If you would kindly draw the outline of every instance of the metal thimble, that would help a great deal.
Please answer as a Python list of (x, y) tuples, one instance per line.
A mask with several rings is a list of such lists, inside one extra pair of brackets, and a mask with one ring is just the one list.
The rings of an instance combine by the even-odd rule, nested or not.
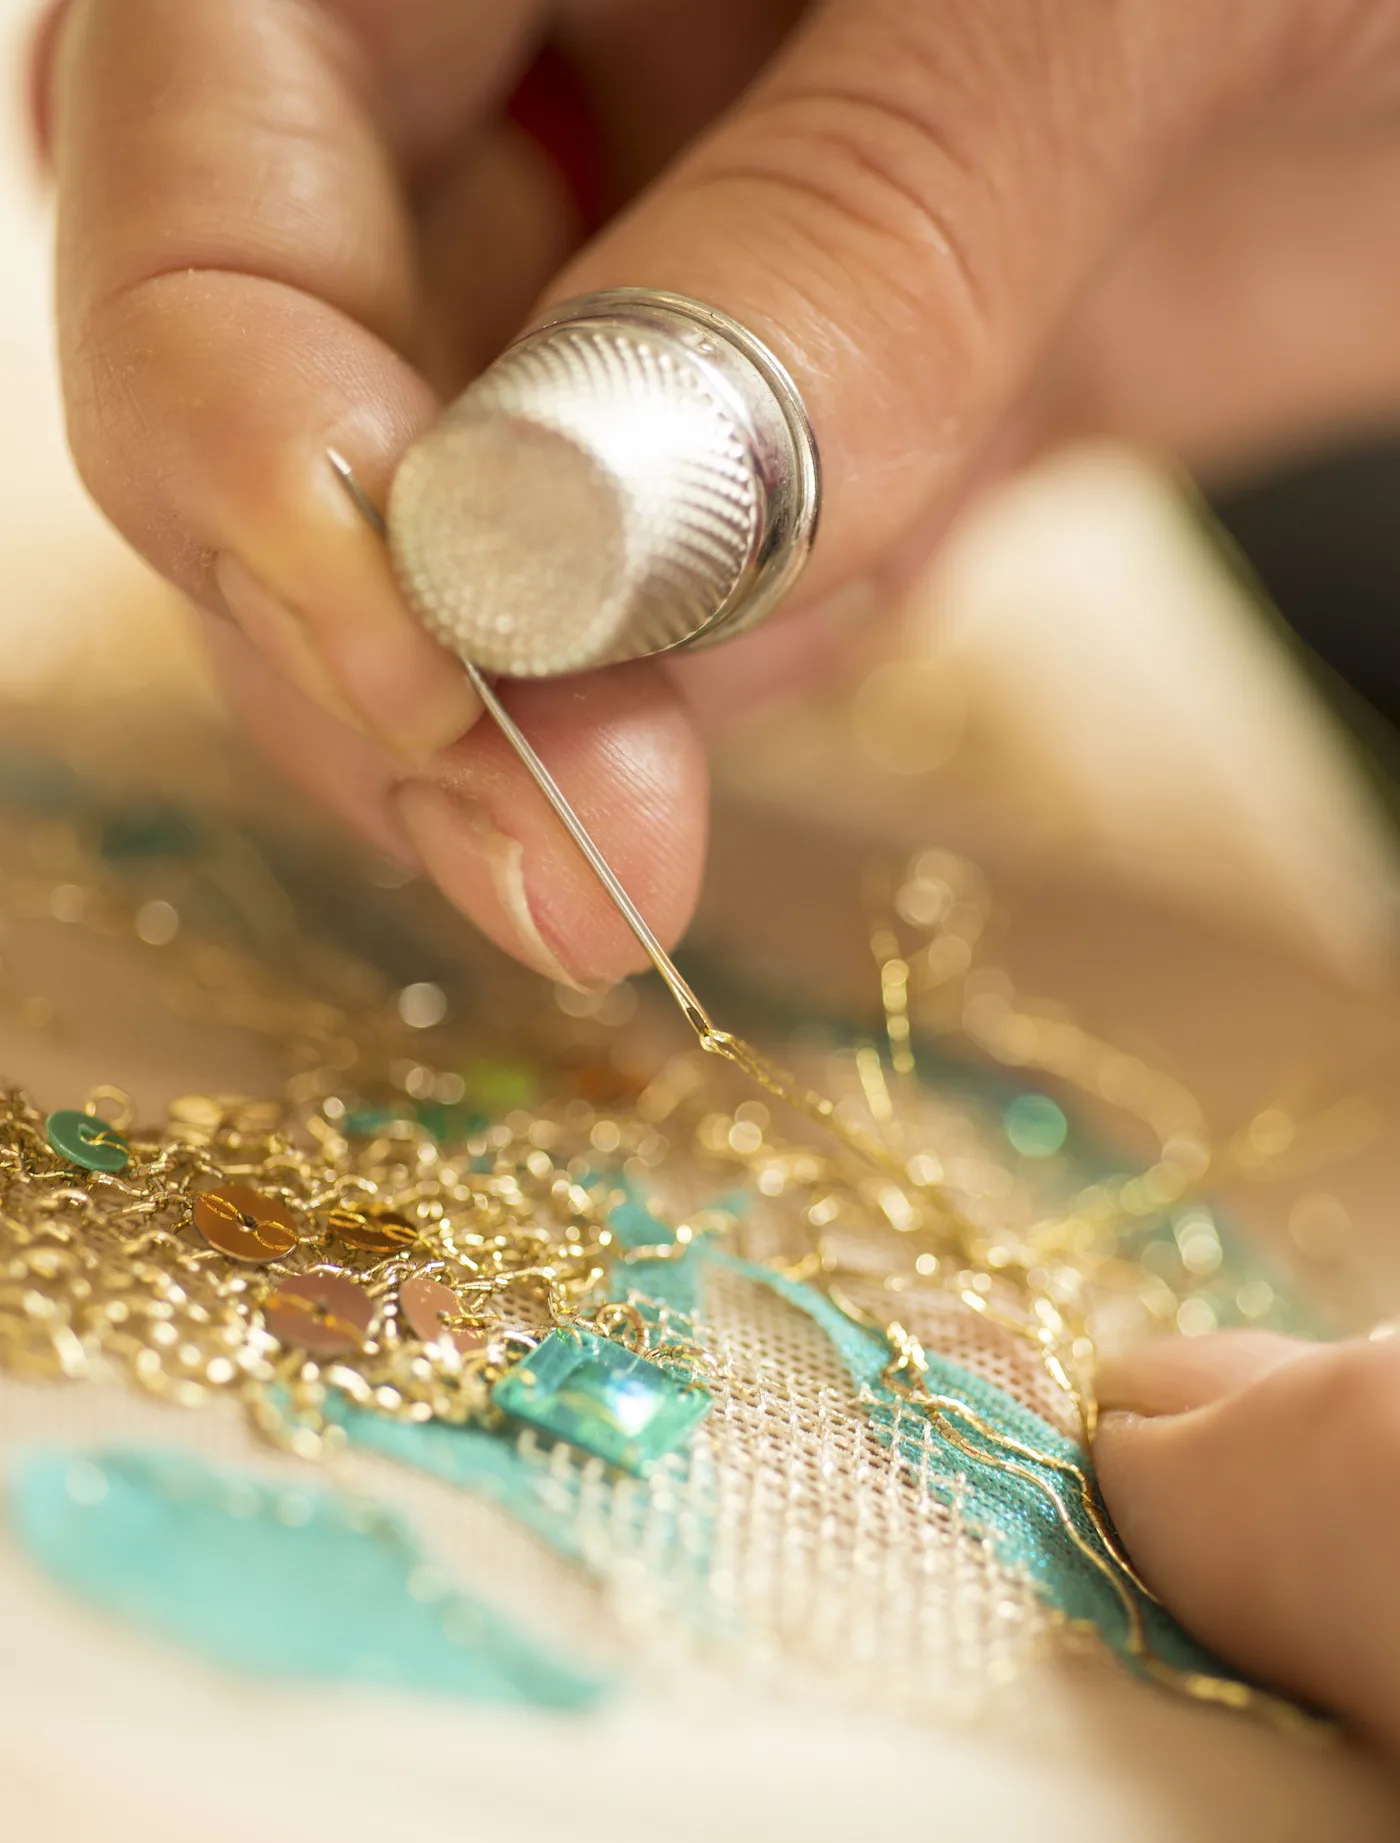
[(564, 304), (533, 325), (482, 374), (405, 457), (393, 483), (387, 515), (395, 574), (413, 610), (439, 640), (485, 671), (509, 677), (553, 676), (724, 638), (756, 623), (774, 607), (801, 569), (814, 535), (821, 486), (815, 442), (796, 387), (778, 360), (751, 334), (719, 311), (680, 296), (627, 289), (591, 295)]

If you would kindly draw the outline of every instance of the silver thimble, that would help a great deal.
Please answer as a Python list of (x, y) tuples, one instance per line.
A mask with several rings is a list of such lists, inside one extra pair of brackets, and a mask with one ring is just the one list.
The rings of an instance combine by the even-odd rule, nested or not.
[(406, 455), (392, 485), (388, 511), (389, 546), (401, 589), (424, 625), (442, 642), (487, 672), (512, 677), (552, 676), (728, 637), (757, 622), (777, 604), (803, 565), (815, 532), (821, 484), (815, 442), (796, 387), (778, 360), (747, 331), (719, 311), (679, 296), (628, 289), (596, 294), (561, 305), (530, 328), (495, 361)]

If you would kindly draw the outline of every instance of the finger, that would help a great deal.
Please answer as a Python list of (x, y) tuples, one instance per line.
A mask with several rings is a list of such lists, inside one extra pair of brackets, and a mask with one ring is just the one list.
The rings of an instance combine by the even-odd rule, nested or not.
[(623, 283), (681, 290), (728, 310), (772, 344), (798, 378), (823, 450), (827, 491), (822, 532), (805, 592), (815, 596), (845, 577), (863, 573), (957, 483), (1027, 384), (1068, 306), (1178, 156), (1242, 93), (1269, 80), (1281, 46), (1257, 27), (1266, 11), (1212, 8), (1201, 0), (1157, 8), (1105, 9), (1052, 0), (1014, 0), (995, 9), (893, 0), (826, 0), (734, 111), (564, 273), (558, 295)]
[(534, 48), (544, 7), (533, 0), (318, 0), (325, 12), (346, 26), (378, 119), (399, 156), (411, 168), (431, 166), (458, 141), (465, 121), (487, 117), (503, 102)]
[(1147, 1343), (1127, 1354), (1101, 1363), (1096, 1376), (1095, 1392), (1101, 1412), (1122, 1411), (1149, 1417), (1185, 1413), (1222, 1399), (1314, 1347), (1301, 1340), (1261, 1331), (1236, 1330), (1196, 1339), (1162, 1338)]
[[(76, 0), (66, 19), (58, 59), (55, 160), (60, 192), (58, 267), (59, 332), (71, 439), (80, 468), (103, 509), (164, 574), (213, 605), (220, 599), (219, 559), (235, 565), (222, 599), (255, 629), (279, 619), (304, 626), (343, 702), (369, 732), (416, 759), (449, 741), (473, 719), (476, 706), (457, 662), (429, 639), (400, 602), (380, 547), (362, 527), (325, 466), (325, 447), (341, 447), (372, 492), (382, 490), (402, 449), (435, 413), (434, 396), (406, 359), (417, 323), (412, 233), (384, 125), (410, 98), (408, 54), (422, 58), (430, 26), (483, 56), (459, 102), (468, 107), (502, 78), (518, 37), (523, 6), (446, 6), (435, 0), (378, 9), (379, 46), (400, 49), (377, 89), (368, 53), (328, 11), (272, 0)], [(421, 72), (428, 114), (438, 107), (432, 73)]]
[(1055, 357), (1042, 423), (1046, 436), (1106, 432), (1185, 457), (1194, 467), (1217, 477), (1294, 453), (1392, 428), (1400, 411), (1400, 349), (1393, 334), (1400, 307), (1400, 251), (1377, 233), (1400, 186), (1400, 135), (1388, 119), (1326, 133), (1289, 128), (1247, 136), (1193, 169), (1112, 266), (1075, 319)]
[(565, 0), (555, 34), (587, 98), (600, 141), (606, 191), (613, 209), (628, 201), (736, 99), (771, 58), (805, 6), (805, 0)]
[[(512, 120), (472, 138), (433, 185), (421, 209), (425, 307), (434, 341), (424, 367), (445, 395), (455, 395), (507, 343), (550, 278), (583, 239), (584, 232), (627, 201), (746, 86), (780, 42), (803, 0), (577, 0), (561, 9), (552, 39), (511, 100)], [(529, 135), (514, 123), (516, 115), (530, 122)]]
[[(487, 937), (550, 978), (573, 984), (611, 983), (646, 962), (570, 840), (493, 726), (485, 723), (434, 764), (433, 778), (408, 779), (390, 754), (335, 721), (293, 687), (229, 624), (210, 620), (209, 638), (224, 693), (251, 738), (285, 774), (381, 851), (428, 872)], [(654, 667), (640, 665), (569, 681), (510, 687), (511, 707), (656, 932), (668, 942), (680, 934), (694, 904), (703, 853), (706, 803), (704, 758), (692, 726)]]
[[(646, 956), (496, 726), (484, 723), (439, 759), (432, 777), (401, 782), (392, 796), (396, 814), (432, 877), (486, 934), (552, 975), (579, 983), (610, 982), (647, 966)], [(522, 681), (502, 688), (505, 701), (647, 921), (665, 944), (679, 937), (695, 904), (705, 849), (707, 782), (704, 753), (686, 708), (658, 663), (638, 662), (573, 679)]]
[(422, 303), (419, 320), (419, 363), (442, 397), (455, 396), (510, 339), (550, 277), (582, 239), (582, 224), (576, 204), (557, 166), (532, 138), (507, 121), (474, 134), (419, 198), (418, 217)]
[(869, 655), (873, 636), (895, 618), (898, 605), (877, 583), (856, 579), (803, 611), (799, 620), (780, 616), (722, 646), (672, 655), (665, 664), (705, 736), (713, 738), (752, 715), (757, 707), (825, 684), (834, 685)]
[(1163, 1601), (1198, 1637), (1239, 1668), (1362, 1723), (1392, 1747), (1400, 1746), (1400, 1605), (1394, 1593), (1393, 1534), (1400, 1509), (1400, 1347), (1390, 1344), (1293, 1347), (1293, 1361), (1281, 1361), (1275, 1339), (1255, 1346), (1255, 1380), (1242, 1343), (1223, 1361), (1204, 1339), (1172, 1346), (1179, 1374), (1164, 1396), (1162, 1372), (1145, 1387), (1144, 1399), (1202, 1398), (1225, 1377), (1225, 1396), (1185, 1413), (1105, 1415), (1095, 1445), (1095, 1460), (1106, 1502), (1134, 1562)]
[(396, 822), (386, 797), (396, 774), (395, 760), (382, 748), (328, 714), (271, 665), (262, 652), (229, 622), (201, 615), (204, 636), (223, 699), (244, 732), (274, 766), (380, 852), (412, 870), (422, 869), (412, 846)]
[(41, 169), (47, 165), (51, 153), (53, 105), (53, 84), (55, 55), (65, 15), (73, 0), (49, 0), (33, 23), (24, 59), (27, 111), (31, 150)]

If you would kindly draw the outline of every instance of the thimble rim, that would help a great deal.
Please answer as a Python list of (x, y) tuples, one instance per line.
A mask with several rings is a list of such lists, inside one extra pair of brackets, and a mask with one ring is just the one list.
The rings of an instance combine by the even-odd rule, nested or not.
[(803, 499), (811, 502), (810, 517), (813, 529), (820, 512), (821, 468), (815, 435), (800, 392), (789, 370), (771, 348), (733, 316), (701, 300), (677, 292), (636, 287), (616, 287), (567, 298), (550, 306), (529, 322), (505, 350), (565, 323), (610, 318), (615, 312), (654, 309), (691, 320), (738, 350), (763, 377), (787, 418), (802, 478)]
[[(761, 378), (786, 425), (791, 475), (777, 484), (784, 508), (780, 531), (773, 531), (770, 554), (744, 573), (734, 592), (704, 624), (663, 652), (705, 646), (743, 632), (763, 619), (786, 593), (803, 569), (816, 537), (821, 512), (822, 480), (819, 447), (800, 392), (788, 368), (759, 337), (728, 313), (694, 297), (671, 291), (628, 286), (590, 292), (553, 303), (524, 327), (506, 351), (561, 326), (618, 317), (632, 324), (652, 313), (662, 318), (662, 330), (675, 333), (674, 320), (687, 322), (737, 352)], [(730, 382), (724, 393), (751, 419), (754, 408)]]
[[(404, 458), (393, 482), (386, 523), (396, 577), (415, 613), (444, 645), (505, 676), (547, 676), (714, 643), (755, 626), (785, 596), (810, 554), (820, 504), (821, 478), (815, 437), (793, 378), (765, 344), (723, 311), (676, 293), (625, 287), (562, 301), (533, 320)], [(726, 450), (721, 456), (703, 430), (687, 436), (679, 464), (695, 445), (695, 503), (685, 513), (685, 532), (667, 541), (661, 591), (638, 604), (639, 618), (599, 650), (593, 642), (535, 657), (485, 643), (476, 623), (464, 619), (457, 590), (440, 590), (416, 538), (409, 542), (405, 493), (421, 472), (425, 453), (494, 386), (518, 373), (528, 400), (558, 386), (560, 369), (582, 375), (587, 397), (601, 379), (610, 392), (625, 387), (622, 435), (632, 429), (625, 417), (654, 390), (671, 406), (709, 404)], [(664, 467), (641, 495), (646, 532), (659, 511), (671, 519)], [(527, 418), (569, 440), (573, 424), (538, 414), (542, 404), (526, 401)], [(585, 419), (574, 445), (591, 455), (595, 439)], [(558, 338), (571, 335), (574, 360), (565, 366)], [(747, 506), (745, 533), (735, 532), (736, 503)], [(643, 422), (643, 448), (665, 429)], [(462, 560), (449, 557), (450, 577)]]

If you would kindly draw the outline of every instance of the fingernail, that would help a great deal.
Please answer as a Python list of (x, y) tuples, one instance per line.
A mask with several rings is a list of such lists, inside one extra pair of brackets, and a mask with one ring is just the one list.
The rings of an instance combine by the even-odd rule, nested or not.
[(253, 642), (287, 678), (330, 715), (382, 743), (405, 762), (420, 766), (465, 733), (480, 714), (480, 704), (459, 662), (431, 639), (387, 589), (378, 611), (365, 593), (313, 612), (277, 591), (268, 580), (235, 556), (223, 554), (214, 566), (217, 584), (232, 617)]
[(389, 796), (401, 823), (425, 869), (446, 895), (498, 944), (552, 981), (578, 989), (586, 989), (544, 938), (531, 907), (526, 886), (523, 847), (496, 826), (484, 804), (466, 795), (448, 792), (432, 782), (417, 780), (401, 783)]

